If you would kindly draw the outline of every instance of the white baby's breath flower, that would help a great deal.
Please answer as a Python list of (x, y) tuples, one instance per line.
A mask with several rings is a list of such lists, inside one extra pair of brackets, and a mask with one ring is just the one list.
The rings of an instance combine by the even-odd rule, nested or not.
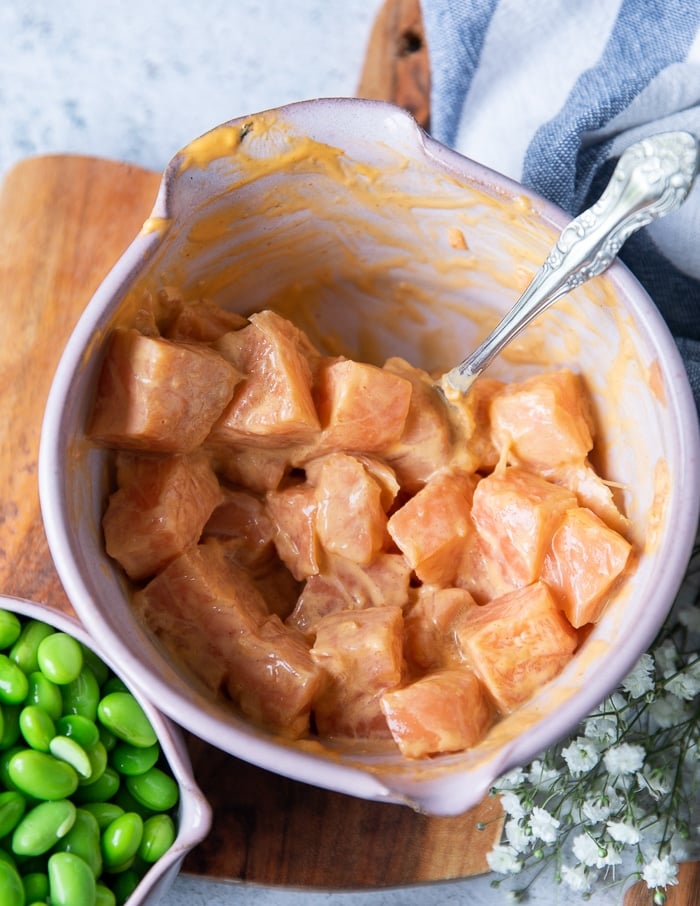
[(518, 767), (501, 776), (497, 782), (496, 786), (500, 789), (512, 788), (514, 787), (521, 786), (527, 779), (527, 775), (525, 769), (521, 767)]
[(641, 772), (637, 772), (636, 776), (640, 790), (646, 790), (655, 799), (659, 799), (670, 792), (671, 788), (669, 780), (665, 772), (661, 769), (656, 769), (651, 770), (646, 765)]
[(642, 877), (650, 889), (662, 888), (668, 886), (678, 884), (678, 868), (676, 863), (671, 860), (668, 856), (663, 856), (662, 858), (656, 857), (643, 866)]
[(633, 669), (622, 682), (622, 689), (626, 692), (633, 698), (640, 698), (648, 692), (654, 687), (654, 660), (649, 653), (644, 653), (640, 658)]
[(530, 815), (529, 824), (530, 829), (534, 837), (539, 838), (542, 842), (551, 844), (555, 842), (557, 838), (557, 831), (560, 825), (560, 821), (553, 816), (550, 812), (543, 808), (534, 806)]
[(588, 867), (603, 868), (606, 864), (605, 859), (607, 852), (607, 847), (603, 847), (587, 833), (581, 833), (574, 838), (572, 844), (572, 849), (574, 854), (579, 862)]
[(518, 853), (523, 853), (528, 849), (532, 842), (532, 835), (527, 827), (517, 820), (512, 818), (505, 822), (504, 829), (505, 838), (514, 851)]
[(672, 677), (665, 683), (665, 687), (669, 693), (687, 701), (691, 701), (697, 696), (700, 691), (700, 677), (693, 676), (690, 672), (683, 671)]
[(596, 824), (606, 820), (612, 814), (612, 810), (610, 800), (606, 797), (589, 797), (584, 800), (580, 808), (581, 814), (584, 820), (590, 824)]
[(683, 700), (672, 694), (669, 694), (658, 697), (649, 707), (649, 716), (652, 724), (661, 729), (666, 729), (674, 726), (681, 722), (685, 715), (685, 705)]
[(559, 771), (555, 768), (549, 767), (542, 761), (538, 759), (532, 762), (527, 777), (529, 783), (534, 785), (539, 788), (547, 788), (555, 783), (561, 776)]
[(598, 747), (592, 740), (580, 736), (568, 746), (562, 750), (562, 755), (572, 776), (577, 776), (590, 770), (600, 761), (600, 753)]
[(675, 645), (669, 638), (655, 648), (653, 652), (653, 656), (658, 670), (665, 678), (676, 672), (678, 661), (678, 651)]
[(617, 842), (627, 845), (633, 845), (639, 842), (640, 836), (639, 830), (633, 825), (623, 822), (618, 822), (612, 821), (607, 823), (606, 827), (607, 831), (611, 838)]
[(584, 735), (603, 745), (609, 744), (617, 739), (619, 733), (618, 722), (614, 717), (605, 715), (588, 718), (584, 724)]
[(646, 754), (644, 748), (638, 745), (624, 742), (607, 750), (604, 756), (604, 764), (609, 773), (614, 776), (620, 776), (635, 773), (640, 770), (644, 762)]
[(499, 793), (501, 805), (505, 813), (516, 819), (522, 818), (525, 814), (525, 810), (519, 796), (513, 790), (505, 790)]
[(584, 865), (579, 864), (575, 866), (563, 865), (561, 871), (562, 881), (572, 890), (579, 893), (585, 893), (591, 890), (591, 886), (587, 871)]
[(518, 873), (521, 869), (521, 862), (518, 858), (518, 855), (513, 848), (507, 845), (497, 844), (486, 855), (487, 862), (491, 871), (503, 874)]

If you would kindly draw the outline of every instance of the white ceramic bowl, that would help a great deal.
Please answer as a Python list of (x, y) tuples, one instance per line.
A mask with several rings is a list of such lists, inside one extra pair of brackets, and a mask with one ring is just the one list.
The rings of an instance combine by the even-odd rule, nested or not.
[(88, 634), (80, 623), (72, 617), (40, 604), (13, 597), (0, 595), (0, 609), (11, 611), (23, 618), (39, 620), (69, 634), (92, 650), (123, 680), (141, 704), (157, 735), (162, 752), (179, 787), (179, 798), (176, 841), (162, 858), (153, 864), (129, 898), (129, 906), (144, 906), (158, 903), (173, 883), (187, 854), (206, 837), (211, 825), (211, 808), (198, 786), (193, 776), (189, 757), (180, 728), (175, 725), (156, 708), (147, 696), (133, 684), (128, 674), (107, 649)]
[(687, 563), (698, 518), (699, 441), (695, 408), (681, 360), (665, 324), (640, 286), (621, 263), (547, 312), (492, 369), (493, 376), (520, 378), (536, 370), (565, 364), (583, 372), (593, 395), (599, 427), (599, 466), (607, 478), (622, 483), (639, 557), (635, 570), (568, 668), (532, 700), (495, 727), (481, 745), (468, 752), (411, 763), (399, 757), (330, 752), (320, 745), (290, 745), (257, 730), (189, 684), (133, 617), (122, 579), (103, 551), (101, 529), (105, 454), (86, 445), (84, 429), (105, 339), (115, 318), (129, 320), (143, 293), (167, 285), (205, 294), (244, 314), (269, 306), (292, 318), (318, 342), (330, 338), (349, 355), (379, 361), (396, 354), (428, 369), (448, 369), (468, 352), (513, 302), (568, 220), (561, 211), (517, 184), (431, 141), (405, 112), (384, 103), (343, 99), (305, 102), (231, 121), (189, 144), (168, 166), (152, 215), (89, 304), (65, 350), (48, 402), (41, 443), (40, 488), (44, 519), (52, 554), (68, 595), (87, 628), (107, 646), (123, 672), (175, 720), (214, 745), (265, 768), (313, 784), (367, 798), (403, 802), (436, 814), (456, 814), (475, 804), (501, 772), (528, 761), (568, 731), (612, 690), (651, 642), (671, 604)]

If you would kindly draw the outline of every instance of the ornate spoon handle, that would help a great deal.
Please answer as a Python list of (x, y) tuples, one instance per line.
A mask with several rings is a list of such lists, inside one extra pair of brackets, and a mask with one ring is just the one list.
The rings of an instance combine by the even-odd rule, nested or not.
[(565, 228), (544, 263), (518, 301), (482, 344), (456, 367), (443, 376), (441, 384), (447, 396), (463, 393), (502, 350), (530, 322), (564, 294), (607, 269), (628, 237), (637, 230), (680, 206), (692, 187), (700, 162), (700, 149), (697, 138), (687, 132), (670, 132), (656, 135), (632, 145), (621, 156), (610, 181), (599, 200), (576, 218)]

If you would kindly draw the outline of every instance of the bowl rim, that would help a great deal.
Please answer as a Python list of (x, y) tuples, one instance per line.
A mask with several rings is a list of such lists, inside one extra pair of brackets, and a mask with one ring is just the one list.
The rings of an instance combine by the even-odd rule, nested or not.
[[(50, 391), (42, 427), (39, 457), (39, 481), (41, 508), (50, 550), (69, 599), (92, 634), (98, 636), (105, 627), (81, 575), (73, 567), (71, 530), (64, 517), (66, 500), (62, 466), (61, 417), (69, 395), (74, 371), (104, 320), (105, 312), (157, 248), (161, 238), (154, 232), (141, 232), (117, 261), (87, 305), (63, 352)], [(627, 299), (669, 368), (666, 405), (673, 410), (677, 464), (687, 493), (674, 499), (675, 510), (667, 517), (675, 527), (676, 538), (685, 538), (687, 543), (677, 542), (668, 553), (657, 593), (668, 597), (670, 610), (689, 559), (700, 512), (700, 434), (695, 403), (678, 349), (660, 313), (642, 286), (622, 262), (616, 259), (605, 274), (623, 298)], [(561, 229), (571, 219), (557, 206), (520, 184), (432, 139), (406, 111), (388, 102), (349, 98), (325, 98), (297, 102), (251, 116), (273, 113), (294, 120), (294, 116), (367, 116), (392, 121), (411, 131), (416, 151), (441, 168), (502, 194), (527, 198), (540, 218)], [(410, 794), (380, 774), (369, 774), (364, 769), (318, 757), (309, 759), (309, 753), (286, 745), (284, 764), (280, 763), (278, 740), (227, 724), (227, 739), (243, 746), (236, 756), (293, 779), (366, 798), (424, 804), (412, 781)], [(222, 747), (219, 720), (203, 709), (190, 715), (181, 698), (159, 674), (138, 663), (119, 637), (112, 642), (117, 659), (143, 693), (155, 699), (166, 714), (192, 732), (216, 746)], [(541, 721), (508, 743), (481, 771), (469, 771), (476, 785), (485, 791), (501, 773), (536, 756), (548, 744), (546, 723)], [(618, 684), (653, 639), (667, 611), (662, 615), (641, 614), (633, 635), (627, 638), (609, 675)], [(178, 162), (186, 146), (166, 166), (150, 218), (167, 217), (177, 188)], [(576, 693), (559, 735), (563, 736), (599, 704), (601, 694), (588, 685)], [(214, 127), (204, 136), (226, 127), (242, 125), (250, 116), (241, 116)], [(434, 781), (427, 780), (421, 786), (429, 798)]]

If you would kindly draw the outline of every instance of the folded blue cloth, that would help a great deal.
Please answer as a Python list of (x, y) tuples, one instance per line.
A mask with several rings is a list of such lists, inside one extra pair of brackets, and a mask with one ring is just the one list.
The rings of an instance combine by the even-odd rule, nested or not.
[[(466, 155), (525, 184), (575, 216), (599, 198), (619, 156), (629, 144), (655, 132), (684, 129), (700, 136), (700, 2), (693, 0), (536, 0), (422, 0), (421, 5), (431, 64), (431, 132), (435, 138)], [(647, 290), (664, 317), (681, 351), (699, 412), (700, 408), (700, 178), (682, 208), (631, 237), (619, 255)]]

